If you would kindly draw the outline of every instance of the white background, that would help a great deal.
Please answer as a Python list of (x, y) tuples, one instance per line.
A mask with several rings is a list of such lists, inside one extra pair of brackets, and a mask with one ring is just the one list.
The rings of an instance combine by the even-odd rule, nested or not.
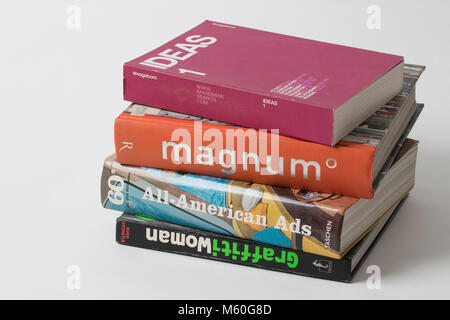
[[(450, 209), (449, 84), (450, 34), (450, 1), (261, 1), (182, 1), (9, 1), (1, 0), (0, 5), (0, 93), (1, 97), (0, 154), (1, 171), (0, 270), (0, 298), (184, 298), (239, 299), (370, 298), (450, 298), (450, 246), (449, 236)], [(122, 64), (160, 45), (206, 19), (402, 55), (410, 63), (427, 65), (427, 69), (418, 83), (417, 100), (425, 103), (425, 109), (410, 136), (420, 141), (415, 189), (383, 237), (364, 264), (351, 285), (122, 246), (115, 243), (114, 232), (116, 213), (101, 208), (99, 185), (103, 159), (113, 152), (113, 119), (127, 106), (122, 97)], [(369, 290), (366, 285), (368, 265), (378, 265), (381, 269), (381, 290)], [(366, 26), (368, 5), (378, 5), (381, 10), (381, 30), (371, 30)], [(69, 290), (66, 285), (69, 265), (79, 266), (81, 273), (81, 289)], [(81, 8), (81, 28), (73, 30), (66, 25), (71, 15), (66, 11), (71, 4)]]

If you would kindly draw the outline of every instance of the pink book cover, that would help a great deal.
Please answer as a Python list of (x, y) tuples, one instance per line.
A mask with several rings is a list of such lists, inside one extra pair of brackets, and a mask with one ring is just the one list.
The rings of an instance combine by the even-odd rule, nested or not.
[(402, 57), (383, 53), (354, 48), (225, 24), (207, 20), (203, 23), (154, 50), (124, 64), (124, 99), (133, 102), (257, 129), (279, 129), (279, 134), (333, 146), (334, 110), (402, 61)]

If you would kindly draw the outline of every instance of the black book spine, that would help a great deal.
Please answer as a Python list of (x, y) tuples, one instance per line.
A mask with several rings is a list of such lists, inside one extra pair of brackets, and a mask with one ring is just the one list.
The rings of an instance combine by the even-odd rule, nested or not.
[(128, 214), (124, 214), (117, 219), (116, 228), (116, 240), (119, 244), (198, 257), (277, 271), (338, 281), (348, 282), (352, 279), (351, 263), (347, 258), (335, 259), (299, 251), (218, 234), (154, 220), (145, 220)]

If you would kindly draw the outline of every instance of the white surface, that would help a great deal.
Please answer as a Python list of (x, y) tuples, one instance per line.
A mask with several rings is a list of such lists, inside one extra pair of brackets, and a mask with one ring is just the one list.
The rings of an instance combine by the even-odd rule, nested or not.
[[(314, 298), (450, 298), (449, 193), (450, 171), (449, 112), (450, 2), (446, 1), (263, 1), (82, 1), (2, 1), (0, 5), (0, 90), (2, 106), (0, 127), (2, 182), (0, 186), (1, 201), (0, 264), (0, 298), (247, 298), (251, 299)], [(175, 255), (119, 246), (113, 241), (116, 213), (101, 208), (99, 184), (103, 158), (113, 152), (113, 120), (126, 106), (122, 99), (122, 63), (154, 48), (207, 18), (227, 23), (253, 27), (276, 32), (404, 55), (407, 62), (426, 65), (427, 69), (418, 83), (417, 100), (425, 103), (425, 109), (410, 136), (420, 140), (416, 185), (405, 205), (365, 263), (352, 284), (344, 284)], [(381, 267), (381, 290), (369, 290), (366, 285), (366, 267), (373, 264)], [(371, 30), (366, 27), (367, 7), (376, 3), (381, 9), (381, 30)], [(81, 30), (71, 30), (66, 27), (68, 5), (78, 5), (81, 9)], [(78, 265), (81, 270), (81, 289), (69, 290), (66, 286), (68, 265)]]

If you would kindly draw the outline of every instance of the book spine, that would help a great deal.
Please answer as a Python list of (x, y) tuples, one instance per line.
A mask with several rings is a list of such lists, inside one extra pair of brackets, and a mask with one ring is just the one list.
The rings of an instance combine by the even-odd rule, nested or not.
[(101, 199), (103, 207), (110, 209), (139, 215), (163, 221), (240, 238), (253, 240), (339, 259), (342, 257), (340, 244), (345, 210), (357, 201), (357, 198), (345, 197), (333, 194), (308, 192), (297, 189), (285, 188), (267, 185), (157, 169), (122, 165), (115, 160), (114, 156), (110, 156), (105, 161), (103, 169), (101, 187)]
[(333, 111), (329, 109), (288, 100), (273, 96), (267, 96), (234, 88), (210, 84), (201, 80), (201, 76), (184, 74), (182, 78), (169, 74), (125, 64), (124, 69), (124, 99), (136, 103), (163, 108), (168, 110), (185, 113), (252, 128), (269, 130), (276, 129), (283, 135), (327, 145), (333, 145), (333, 128), (334, 124)]
[(331, 147), (247, 128), (189, 120), (148, 115), (140, 116), (123, 113), (115, 120), (115, 142), (117, 161), (123, 164), (186, 172), (286, 187), (337, 194), (361, 198), (372, 198), (374, 194), (372, 183), (373, 162), (376, 147), (345, 142), (335, 147)]
[(289, 273), (326, 279), (331, 280), (349, 282), (352, 277), (350, 262), (345, 259), (338, 260), (295, 250), (288, 249), (230, 237), (210, 232), (206, 232), (158, 221), (139, 221), (135, 218), (128, 219), (126, 213), (117, 219), (116, 228), (116, 240), (119, 244), (185, 255), (219, 261)]

